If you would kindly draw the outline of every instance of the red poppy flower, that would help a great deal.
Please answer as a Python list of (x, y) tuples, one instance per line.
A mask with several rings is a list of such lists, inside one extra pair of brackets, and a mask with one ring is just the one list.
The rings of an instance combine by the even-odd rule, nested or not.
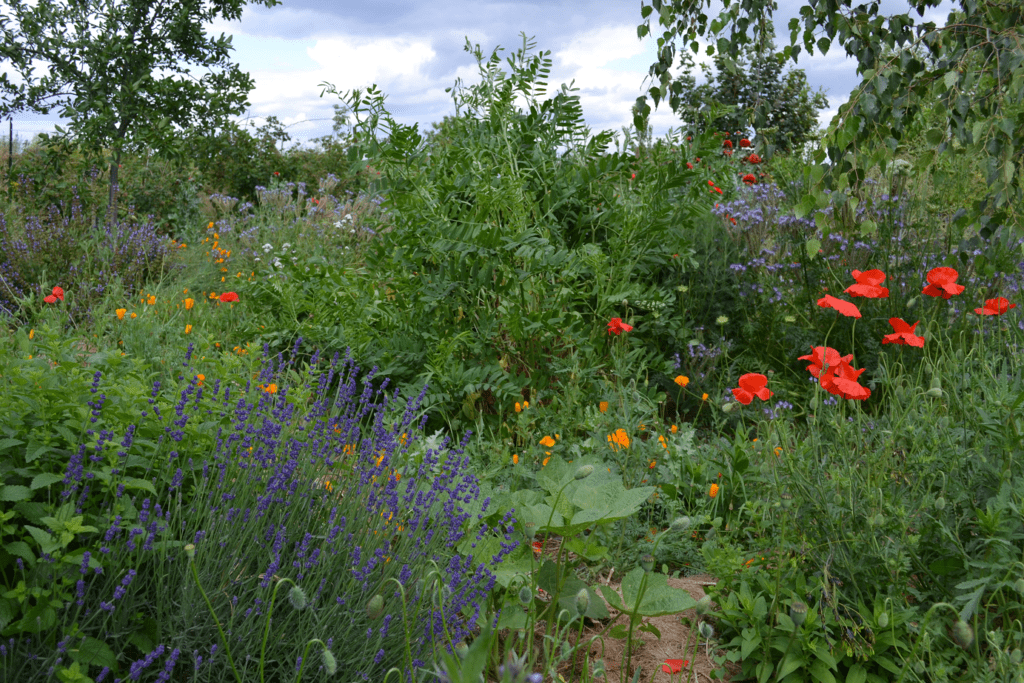
[(749, 185), (754, 185), (757, 181), (756, 177), (752, 174), (747, 174), (742, 177), (743, 182)]
[(753, 153), (748, 156), (746, 160), (750, 163), (755, 164), (761, 163), (762, 159), (757, 153)]
[(852, 303), (837, 298), (827, 294), (826, 296), (818, 300), (817, 305), (823, 308), (832, 308), (846, 317), (860, 318), (861, 314), (857, 307)]
[(725, 156), (730, 156), (733, 154), (733, 150), (729, 149), (726, 149), (722, 151)]
[(750, 143), (749, 139), (744, 138), (740, 140), (739, 145), (742, 148), (749, 148), (751, 145), (751, 141)]
[(622, 322), (621, 318), (615, 317), (610, 320), (608, 324), (608, 333), (611, 334), (619, 335), (623, 332), (628, 332), (632, 330), (632, 326)]
[(965, 287), (955, 283), (959, 273), (954, 269), (949, 267), (938, 267), (932, 269), (927, 276), (928, 285), (923, 289), (922, 293), (926, 295), (934, 297), (941, 296), (947, 300), (951, 297), (959, 294), (964, 291)]
[(1005, 313), (1010, 309), (1016, 307), (1016, 304), (1010, 303), (1006, 298), (1000, 297), (999, 298), (987, 299), (983, 307), (974, 309), (974, 312), (980, 315), (1001, 315)]
[(864, 369), (856, 370), (843, 358), (837, 365), (827, 368), (822, 374), (820, 381), (822, 387), (834, 395), (840, 396), (847, 399), (864, 400), (870, 397), (870, 389), (861, 385), (857, 381), (858, 377), (863, 373)]
[(911, 325), (899, 318), (893, 317), (888, 319), (894, 330), (894, 334), (885, 335), (882, 342), (884, 344), (890, 343), (913, 346), (921, 349), (926, 341), (923, 337), (915, 335), (914, 331), (919, 321)]
[(843, 356), (835, 348), (820, 346), (812, 347), (812, 354), (799, 357), (798, 360), (806, 360), (811, 363), (806, 369), (816, 378), (821, 379), (823, 369), (826, 369), (837, 365), (843, 362), (848, 362), (853, 359), (853, 354)]
[(539, 555), (542, 551), (542, 545), (541, 541), (534, 541), (532, 544), (533, 552), (534, 550), (535, 555)]
[(767, 382), (767, 377), (758, 373), (748, 373), (741, 376), (738, 381), (739, 387), (731, 390), (735, 398), (741, 403), (745, 405), (749, 405), (755, 396), (764, 401), (769, 399), (773, 394), (766, 386)]
[(861, 296), (869, 298), (888, 298), (890, 292), (887, 288), (879, 286), (886, 278), (885, 272), (875, 269), (867, 271), (852, 270), (852, 275), (858, 283), (849, 287), (844, 291), (852, 296), (856, 297)]
[(219, 298), (220, 302), (225, 303), (238, 302), (240, 297), (234, 292), (223, 292)]
[(52, 295), (58, 299), (63, 302), (65, 293), (63, 289), (59, 286), (55, 286), (52, 290)]
[(44, 297), (44, 302), (48, 304), (52, 304), (56, 303), (58, 299), (55, 296), (51, 295), (46, 295), (48, 296)]
[(666, 659), (662, 666), (662, 671), (671, 674), (680, 673), (682, 669), (689, 666), (689, 660), (675, 659)]
[(726, 140), (724, 141), (723, 142), (723, 147), (729, 149), (730, 149), (734, 146), (730, 140)]
[(688, 162), (687, 161), (686, 167), (687, 165), (687, 169), (692, 170), (694, 167), (692, 163)]

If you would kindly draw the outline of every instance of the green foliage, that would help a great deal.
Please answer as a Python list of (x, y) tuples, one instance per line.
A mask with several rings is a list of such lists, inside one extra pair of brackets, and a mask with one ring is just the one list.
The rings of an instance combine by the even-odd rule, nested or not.
[(687, 52), (683, 54), (683, 67), (688, 71), (677, 78), (681, 88), (675, 110), (692, 129), (698, 123), (700, 113), (706, 110), (711, 101), (734, 109), (711, 120), (708, 125), (712, 131), (755, 131), (757, 137), (754, 141), (762, 153), (773, 151), (788, 153), (799, 150), (818, 128), (818, 113), (827, 107), (827, 98), (822, 90), (812, 92), (803, 70), (793, 68), (782, 74), (782, 62), (773, 55), (756, 54), (749, 59), (742, 55), (729, 62), (721, 54), (715, 55), (715, 74), (707, 64), (700, 64), (707, 81), (698, 86), (694, 77), (692, 56)]
[[(70, 134), (94, 151), (111, 148), (109, 206), (113, 206), (122, 151), (148, 147), (182, 155), (174, 127), (188, 129), (202, 121), (213, 125), (241, 111), (254, 81), (228, 60), (231, 38), (207, 39), (201, 26), (215, 19), (238, 19), (245, 4), (244, 0), (182, 6), (170, 3), (57, 0), (45, 0), (30, 6), (20, 2), (3, 2), (1, 61), (9, 61), (20, 82), (11, 81), (7, 70), (0, 77), (0, 90), (4, 95), (0, 115), (27, 109), (45, 114), (55, 107), (69, 121), (67, 133), (58, 125), (58, 139), (67, 142)], [(209, 70), (201, 79), (192, 78), (185, 64)], [(50, 66), (45, 76), (35, 77), (32, 71), (39, 61)], [(255, 0), (257, 4), (273, 7), (278, 0)]]

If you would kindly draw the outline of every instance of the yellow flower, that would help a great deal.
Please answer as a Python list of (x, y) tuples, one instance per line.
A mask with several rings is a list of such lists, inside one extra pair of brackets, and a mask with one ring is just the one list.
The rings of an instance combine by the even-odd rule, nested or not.
[(333, 491), (333, 487), (330, 481), (331, 480), (326, 480), (325, 483), (325, 489), (329, 491)]
[(628, 448), (630, 444), (630, 440), (625, 430), (620, 427), (617, 431), (607, 436), (608, 440), (614, 450), (618, 450), (620, 448)]
[(519, 460), (518, 454), (513, 454), (512, 459), (514, 465), (517, 465)]
[(149, 295), (147, 302), (150, 305), (155, 305), (156, 301), (156, 299), (155, 295)]
[(208, 229), (212, 229), (214, 225), (214, 222), (210, 221), (208, 225)]
[(711, 498), (715, 498), (718, 494), (719, 490), (719, 486), (716, 484), (712, 484), (709, 491), (709, 495)]
[(194, 299), (190, 298), (186, 298), (184, 301), (186, 309), (187, 310), (191, 310), (193, 307), (195, 303)]
[(543, 460), (542, 465), (542, 466), (546, 466), (549, 462), (550, 461), (550, 457), (547, 457)]
[(132, 319), (135, 319), (137, 316), (138, 315), (134, 312), (133, 311), (130, 315), (131, 320)]
[(187, 294), (188, 292), (188, 288), (184, 288), (183, 291), (184, 294)]
[(776, 456), (778, 456), (781, 454), (782, 450), (782, 448), (780, 447), (776, 447), (774, 450)]
[(185, 329), (185, 334), (190, 334), (190, 333), (192, 329), (192, 325), (190, 324), (186, 324)]
[(516, 402), (514, 408), (516, 413), (520, 413), (522, 409), (520, 402)]
[(529, 408), (529, 402), (524, 400), (523, 407), (524, 410)]
[(710, 397), (709, 396), (707, 393), (703, 393), (702, 396), (702, 401), (708, 401), (706, 400)]
[(29, 339), (32, 340), (34, 339), (34, 329), (30, 329), (28, 336)]
[(550, 436), (546, 435), (539, 441), (540, 445), (550, 448), (555, 445), (555, 441)]
[(119, 320), (123, 320), (127, 311), (123, 308), (118, 308), (115, 312)]
[(678, 386), (682, 387), (686, 387), (690, 381), (688, 377), (682, 375), (678, 375), (680, 376), (675, 377), (674, 381)]
[(667, 450), (668, 448), (667, 443), (664, 436), (663, 435), (659, 435), (658, 439), (662, 446)]
[(215, 292), (211, 292), (209, 295), (210, 300), (211, 299), (215, 299), (219, 297), (218, 296)]
[(264, 392), (274, 394), (278, 392), (278, 387), (275, 383), (271, 383), (263, 387)]
[(671, 433), (675, 434), (678, 430), (678, 428), (676, 425), (672, 425), (670, 429)]
[(654, 469), (656, 465), (656, 460), (652, 460), (649, 464), (649, 469)]
[(599, 403), (599, 411), (602, 413), (606, 413), (609, 405), (607, 401), (603, 401)]

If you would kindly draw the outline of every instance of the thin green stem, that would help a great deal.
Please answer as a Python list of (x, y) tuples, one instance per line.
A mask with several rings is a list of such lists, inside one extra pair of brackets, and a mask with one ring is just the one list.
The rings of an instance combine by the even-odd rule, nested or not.
[[(207, 595), (200, 582), (194, 560), (192, 558), (190, 565), (193, 577), (207, 606), (209, 611), (215, 622), (231, 668), (237, 683), (242, 683), (242, 679), (238, 672), (232, 657), (229, 644), (221, 625), (209, 600)], [(261, 670), (262, 668), (262, 658), (261, 660)]]

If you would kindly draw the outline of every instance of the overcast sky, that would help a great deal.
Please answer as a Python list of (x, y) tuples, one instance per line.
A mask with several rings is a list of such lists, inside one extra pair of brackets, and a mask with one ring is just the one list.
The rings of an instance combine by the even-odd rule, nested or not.
[[(548, 92), (575, 79), (587, 125), (593, 130), (618, 130), (631, 122), (631, 105), (644, 90), (644, 79), (657, 50), (654, 38), (636, 39), (640, 3), (635, 0), (287, 0), (275, 7), (247, 6), (240, 21), (213, 23), (207, 33), (233, 35), (233, 60), (256, 80), (247, 117), (260, 124), (268, 114), (277, 116), (297, 142), (331, 133), (332, 104), (339, 100), (331, 94), (320, 97), (320, 83), (326, 81), (343, 91), (376, 83), (387, 96), (388, 108), (402, 124), (420, 123), (421, 129), (455, 111), (450, 95), (444, 92), (459, 78), (470, 84), (479, 80), (475, 59), (462, 49), (467, 37), (487, 54), (500, 45), (510, 57), (521, 44), (520, 31), (534, 37), (538, 50), (550, 50), (553, 63)], [(856, 83), (855, 64), (835, 48), (827, 56), (801, 57), (798, 66), (805, 70), (811, 85), (825, 89), (831, 107), (820, 118), (826, 124)], [(26, 139), (36, 132), (51, 131), (59, 119), (21, 114), (15, 120), (15, 136)], [(799, 0), (779, 0), (778, 33), (787, 37), (786, 24), (804, 2)], [(651, 117), (656, 136), (679, 124), (665, 105)], [(883, 10), (906, 11), (906, 0), (883, 0)], [(950, 2), (924, 17), (944, 24)]]

